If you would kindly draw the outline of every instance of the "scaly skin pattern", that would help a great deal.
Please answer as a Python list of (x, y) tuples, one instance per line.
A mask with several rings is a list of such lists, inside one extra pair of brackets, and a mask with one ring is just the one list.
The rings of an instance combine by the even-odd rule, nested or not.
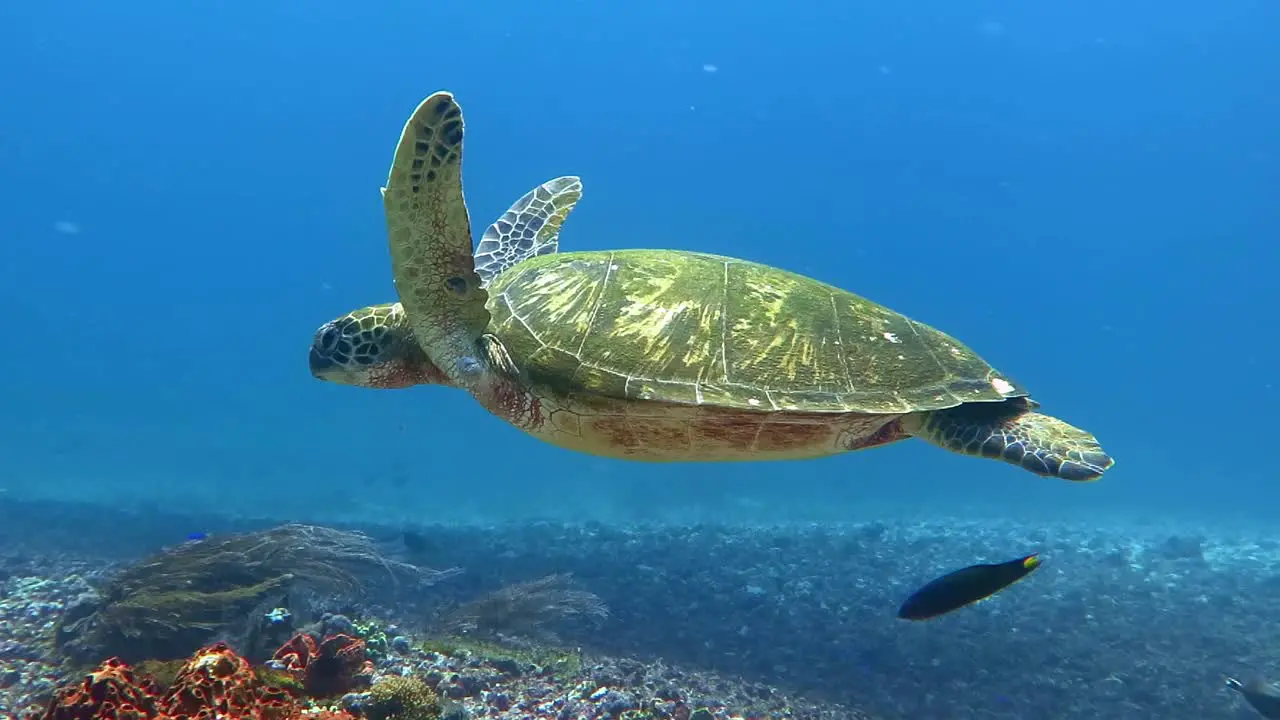
[(1037, 412), (1038, 404), (1029, 398), (1019, 397), (997, 406), (970, 404), (909, 417), (905, 425), (909, 433), (956, 453), (1002, 460), (1039, 475), (1077, 481), (1093, 481), (1114, 465), (1113, 459), (1104, 452), (1094, 436), (1057, 418)]
[(507, 269), (531, 257), (558, 252), (558, 238), (561, 227), (582, 195), (583, 186), (579, 177), (563, 176), (543, 183), (520, 198), (496, 221), (485, 231), (475, 251), (475, 269), (485, 286)]
[(450, 384), (450, 380), (429, 361), (417, 342), (400, 303), (389, 303), (359, 309), (322, 325), (316, 332), (309, 351), (309, 362), (312, 374), (334, 383), (382, 389), (397, 389), (426, 384)]

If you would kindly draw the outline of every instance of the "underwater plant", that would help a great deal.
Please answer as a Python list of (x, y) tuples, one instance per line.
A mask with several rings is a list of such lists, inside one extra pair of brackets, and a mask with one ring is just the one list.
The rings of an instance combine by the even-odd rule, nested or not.
[(435, 633), (446, 636), (514, 637), (550, 643), (560, 642), (554, 627), (573, 620), (582, 619), (597, 625), (608, 618), (608, 608), (600, 597), (588, 591), (575, 589), (571, 586), (571, 573), (549, 575), (535, 580), (505, 586), (459, 606), (447, 614), (436, 624)]
[(580, 677), (584, 667), (584, 657), (580, 648), (563, 648), (527, 642), (512, 642), (509, 637), (500, 642), (472, 637), (428, 637), (418, 646), (422, 651), (463, 659), (469, 663), (474, 662), (487, 663), (508, 672), (532, 672), (536, 674), (545, 674), (566, 681)]
[(362, 533), (310, 525), (289, 524), (266, 530), (205, 539), (167, 549), (119, 571), (100, 584), (96, 592), (68, 609), (57, 627), (55, 638), (59, 649), (72, 660), (90, 662), (102, 656), (117, 656), (129, 662), (183, 658), (212, 638), (238, 638), (272, 608), (286, 605), (289, 594), (301, 590), (359, 597), (379, 574), (396, 583), (406, 580), (428, 585), (457, 571), (433, 571), (382, 557), (371, 539)]

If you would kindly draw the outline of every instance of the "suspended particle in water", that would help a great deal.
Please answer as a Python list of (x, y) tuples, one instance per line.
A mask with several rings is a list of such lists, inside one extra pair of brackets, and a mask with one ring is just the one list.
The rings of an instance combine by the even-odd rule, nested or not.
[(708, 63), (702, 65), (702, 69), (705, 73), (712, 74), (717, 73), (719, 69), (716, 65)]
[(69, 235), (78, 235), (81, 231), (81, 227), (75, 222), (65, 220), (61, 220), (53, 223), (53, 229), (60, 234)]

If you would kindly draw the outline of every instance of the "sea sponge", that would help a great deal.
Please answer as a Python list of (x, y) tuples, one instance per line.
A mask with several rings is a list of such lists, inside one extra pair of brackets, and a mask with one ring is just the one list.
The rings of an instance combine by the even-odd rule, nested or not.
[(329, 697), (338, 696), (367, 685), (373, 672), (373, 665), (366, 657), (364, 640), (340, 633), (326, 636), (319, 641), (307, 633), (298, 633), (274, 653), (273, 660), (277, 666), (293, 675), (302, 686), (305, 694), (312, 697)]
[[(236, 654), (224, 643), (216, 643), (200, 650), (184, 663), (167, 690), (162, 691), (149, 677), (139, 674), (118, 658), (110, 658), (84, 677), (80, 683), (58, 690), (43, 713), (35, 716), (39, 720), (176, 720), (180, 718), (234, 718), (238, 720), (293, 720), (303, 717), (303, 705), (289, 690), (265, 684), (244, 658)], [(315, 720), (357, 720), (350, 712), (333, 710), (304, 715)]]

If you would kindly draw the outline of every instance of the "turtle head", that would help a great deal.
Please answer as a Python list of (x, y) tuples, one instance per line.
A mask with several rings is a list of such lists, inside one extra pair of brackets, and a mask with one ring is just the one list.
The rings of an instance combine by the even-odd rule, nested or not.
[(340, 384), (382, 389), (398, 389), (424, 384), (447, 384), (446, 376), (436, 368), (417, 343), (400, 302), (362, 308), (326, 323), (316, 330), (310, 346), (309, 361), (311, 374), (318, 379)]

